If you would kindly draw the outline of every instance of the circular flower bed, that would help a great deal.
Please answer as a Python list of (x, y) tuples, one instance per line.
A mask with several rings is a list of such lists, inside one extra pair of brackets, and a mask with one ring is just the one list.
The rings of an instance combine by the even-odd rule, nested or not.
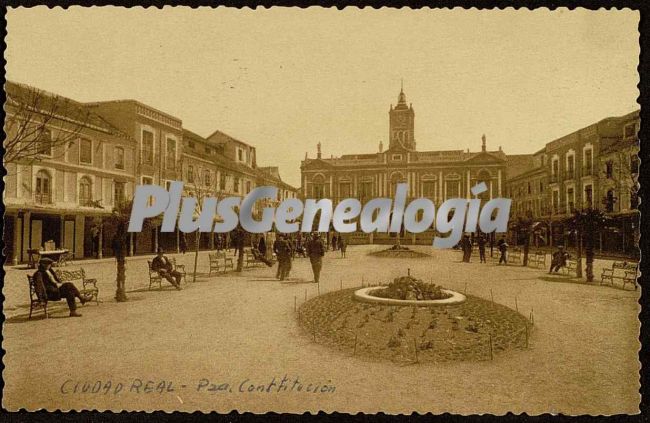
[(341, 350), (347, 354), (373, 359), (405, 363), (418, 362), (432, 362), (456, 360), (489, 360), (492, 356), (514, 348), (525, 348), (530, 328), (524, 316), (509, 308), (469, 295), (463, 303), (440, 306), (397, 306), (354, 301), (355, 288), (328, 293), (314, 298), (303, 304), (299, 311), (299, 324), (317, 343)]
[(420, 251), (416, 251), (404, 246), (396, 244), (385, 250), (375, 251), (367, 254), (378, 257), (395, 258), (416, 258), (429, 257), (429, 255)]
[(411, 276), (403, 276), (394, 279), (387, 287), (372, 291), (370, 295), (382, 298), (387, 298), (401, 300), (439, 300), (449, 298), (453, 295), (443, 291), (441, 287), (431, 283), (426, 283)]

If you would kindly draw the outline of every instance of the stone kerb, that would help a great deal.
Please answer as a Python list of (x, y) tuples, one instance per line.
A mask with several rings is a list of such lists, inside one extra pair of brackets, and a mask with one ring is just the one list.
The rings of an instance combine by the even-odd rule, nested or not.
[(377, 297), (370, 294), (373, 291), (386, 288), (386, 286), (377, 286), (373, 287), (363, 288), (355, 291), (354, 296), (355, 299), (362, 302), (376, 303), (388, 305), (401, 306), (440, 306), (458, 304), (462, 303), (466, 301), (466, 296), (460, 293), (451, 290), (441, 289), (443, 292), (451, 295), (451, 297), (437, 300), (403, 300)]

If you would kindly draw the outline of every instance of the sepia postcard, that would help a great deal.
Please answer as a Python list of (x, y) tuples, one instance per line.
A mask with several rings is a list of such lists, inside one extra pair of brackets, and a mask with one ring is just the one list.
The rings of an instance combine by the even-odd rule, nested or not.
[(639, 77), (639, 10), (343, 8), (149, 8), (36, 6), (7, 8), (3, 218), (3, 409), (54, 410), (323, 413), (543, 414), (590, 415), (637, 414), (640, 410), (640, 314)]

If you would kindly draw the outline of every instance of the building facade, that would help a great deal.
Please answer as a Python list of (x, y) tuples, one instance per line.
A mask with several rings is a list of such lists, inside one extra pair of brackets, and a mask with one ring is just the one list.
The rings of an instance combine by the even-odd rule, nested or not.
[(506, 192), (512, 200), (512, 217), (530, 216), (539, 223), (544, 245), (563, 245), (571, 247), (575, 245), (575, 236), (569, 234), (567, 225), (563, 223), (576, 210), (591, 208), (601, 210), (611, 217), (609, 225), (599, 233), (598, 252), (638, 255), (638, 224), (637, 197), (639, 163), (638, 150), (639, 111), (620, 117), (609, 117), (565, 136), (547, 143), (544, 148), (528, 158), (529, 164), (520, 173), (510, 166)]
[[(6, 168), (4, 202), (6, 209), (4, 238), (7, 263), (27, 262), (29, 250), (38, 250), (45, 242), (52, 241), (57, 249), (67, 249), (77, 258), (89, 257), (93, 252), (93, 237), (99, 236), (99, 256), (105, 247), (102, 234), (91, 233), (112, 210), (115, 204), (133, 195), (135, 182), (135, 158), (136, 143), (134, 139), (108, 123), (96, 114), (88, 112), (82, 104), (27, 86), (7, 82), (5, 88), (7, 95), (7, 126), (16, 131), (20, 127), (9, 125), (12, 119), (24, 120), (24, 110), (20, 104), (25, 95), (39, 96), (43, 109), (33, 111), (32, 119), (45, 119), (45, 130), (39, 133), (40, 139), (37, 146), (40, 150), (38, 156), (28, 158), (24, 153), (14, 161), (4, 163)], [(52, 114), (53, 109), (45, 105), (54, 102), (65, 105)], [(7, 136), (11, 138), (15, 135), (8, 132)], [(23, 143), (31, 142), (24, 138)], [(64, 143), (55, 141), (64, 139)]]
[[(275, 186), (279, 188), (278, 198), (256, 205), (258, 211), (266, 205), (276, 205), (285, 198), (297, 197), (298, 190), (282, 181), (277, 168), (258, 168), (255, 147), (216, 130), (210, 137), (204, 138), (184, 128), (181, 119), (134, 100), (81, 103), (30, 87), (8, 82), (6, 86), (7, 98), (7, 124), (21, 119), (17, 114), (24, 109), (25, 92), (38, 93), (46, 99), (54, 99), (65, 103), (65, 113), (58, 110), (56, 119), (48, 119), (46, 132), (54, 139), (61, 132), (74, 134), (65, 143), (43, 142), (43, 153), (28, 159), (19, 157), (6, 164), (4, 201), (6, 208), (4, 242), (9, 263), (26, 262), (30, 250), (40, 250), (47, 241), (53, 241), (56, 246), (73, 252), (75, 258), (112, 256), (111, 240), (117, 228), (109, 217), (116, 205), (128, 203), (133, 197), (136, 185), (151, 184), (168, 187), (172, 181), (184, 181), (186, 195), (215, 196), (244, 196), (257, 186)], [(181, 236), (180, 232), (164, 233), (160, 231), (161, 218), (147, 220), (142, 232), (130, 234), (129, 254), (151, 254), (160, 246), (169, 251), (180, 250)], [(201, 249), (214, 247), (213, 236), (202, 236)], [(188, 247), (192, 249), (194, 236), (187, 236)], [(45, 107), (39, 113), (44, 116), (53, 109)], [(47, 100), (43, 105), (51, 106), (52, 100)]]
[[(393, 197), (398, 183), (409, 183), (408, 200), (425, 196), (438, 205), (450, 198), (472, 198), (470, 188), (483, 181), (489, 189), (479, 197), (484, 200), (503, 196), (507, 174), (507, 158), (503, 150), (488, 151), (483, 135), (481, 151), (473, 152), (460, 150), (442, 151), (418, 151), (416, 147), (415, 126), (415, 113), (412, 105), (407, 105), (406, 96), (402, 90), (399, 94), (396, 106), (389, 109), (389, 148), (384, 151), (382, 142), (377, 152), (323, 158), (319, 142), (315, 159), (306, 158), (301, 164), (302, 184), (302, 195), (307, 198), (331, 198), (335, 204), (344, 198), (357, 198), (363, 203), (375, 197)], [(351, 242), (392, 242), (393, 234), (364, 234), (358, 233), (351, 236)], [(430, 243), (436, 232), (432, 229), (420, 234), (402, 234), (415, 243)]]

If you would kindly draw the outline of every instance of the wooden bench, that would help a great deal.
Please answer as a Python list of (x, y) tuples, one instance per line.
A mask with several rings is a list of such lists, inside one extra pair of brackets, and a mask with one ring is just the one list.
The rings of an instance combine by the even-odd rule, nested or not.
[(566, 266), (562, 267), (562, 271), (567, 275), (571, 273), (575, 275), (577, 275), (577, 261), (575, 260), (567, 259), (566, 262)]
[(29, 318), (31, 321), (33, 311), (35, 308), (42, 307), (44, 312), (45, 318), (48, 318), (47, 307), (49, 301), (45, 298), (39, 298), (38, 294), (35, 287), (35, 280), (33, 275), (27, 275), (29, 285), (30, 301), (30, 307)]
[(68, 264), (72, 265), (73, 264), (72, 259), (75, 255), (71, 252), (65, 252), (60, 255), (59, 258), (56, 263), (58, 267), (65, 266), (69, 265)]
[(58, 269), (54, 271), (56, 275), (62, 283), (67, 282), (81, 282), (83, 289), (79, 289), (80, 293), (92, 297), (98, 305), (99, 304), (98, 297), (99, 290), (97, 286), (97, 280), (93, 278), (86, 278), (85, 269), (81, 268), (77, 270), (66, 270)]
[(229, 268), (234, 271), (234, 262), (232, 258), (227, 256), (225, 251), (221, 252), (211, 253), (209, 255), (209, 266), (210, 264), (209, 277), (213, 271), (225, 273)]
[(244, 251), (245, 255), (244, 257), (245, 263), (245, 267), (249, 267), (262, 266), (264, 263), (256, 257), (250, 249), (248, 249)]
[(537, 251), (534, 253), (529, 253), (528, 265), (534, 267), (538, 268), (540, 267), (545, 268), (546, 266), (546, 253), (542, 251)]
[(637, 291), (638, 287), (636, 281), (638, 274), (638, 264), (634, 263), (620, 262), (612, 262), (612, 267), (604, 269), (601, 275), (601, 286), (607, 279), (613, 287), (614, 279), (623, 280), (623, 289), (627, 283), (632, 283)]
[(507, 258), (508, 262), (512, 262), (521, 263), (521, 250), (518, 248), (513, 248), (512, 250), (507, 253)]
[(181, 264), (177, 264), (175, 258), (171, 258), (169, 259), (173, 266), (174, 270), (182, 275), (182, 276), (181, 280), (187, 283), (185, 265)]
[(149, 289), (151, 289), (152, 285), (156, 283), (158, 283), (159, 287), (159, 289), (162, 289), (162, 278), (158, 272), (152, 269), (152, 261), (148, 259), (147, 264), (148, 262), (149, 279), (150, 281), (149, 285)]

